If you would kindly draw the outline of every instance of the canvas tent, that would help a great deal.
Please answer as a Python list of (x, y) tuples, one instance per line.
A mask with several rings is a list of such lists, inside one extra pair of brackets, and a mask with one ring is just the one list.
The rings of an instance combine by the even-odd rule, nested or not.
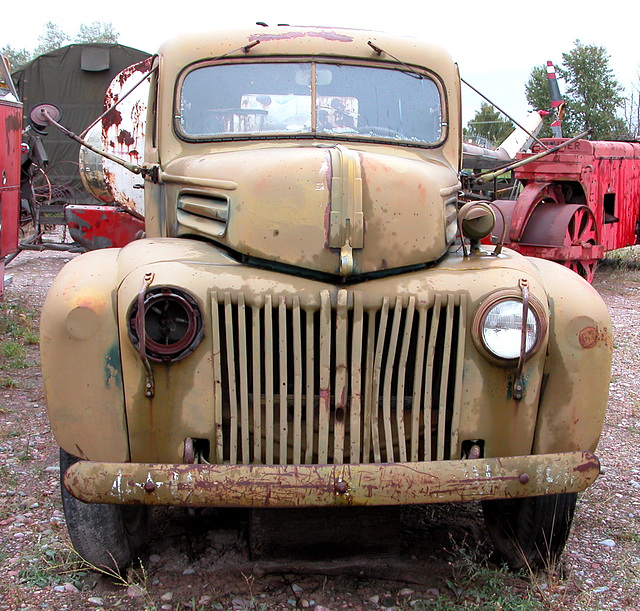
[[(105, 93), (113, 78), (125, 68), (149, 57), (148, 53), (118, 44), (102, 43), (71, 44), (40, 56), (12, 75), (25, 109), (25, 120), (28, 121), (28, 113), (35, 105), (46, 102), (57, 105), (62, 112), (60, 123), (76, 134), (80, 133), (103, 112)], [(91, 197), (83, 188), (77, 168), (79, 145), (53, 127), (49, 127), (44, 142), (49, 157), (52, 177), (72, 189), (76, 203), (91, 201)]]

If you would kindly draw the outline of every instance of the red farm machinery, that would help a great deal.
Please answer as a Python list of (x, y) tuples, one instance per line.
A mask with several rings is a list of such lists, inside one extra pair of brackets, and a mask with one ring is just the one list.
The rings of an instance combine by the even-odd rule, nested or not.
[[(571, 268), (591, 283), (598, 262), (607, 252), (640, 243), (640, 141), (591, 141), (584, 138), (589, 131), (570, 139), (562, 137), (562, 120), (565, 110), (552, 62), (548, 61), (547, 68), (553, 122), (550, 127), (554, 138), (535, 139), (535, 133), (528, 132), (530, 139), (515, 156), (515, 161), (496, 171), (475, 173), (475, 185), (484, 190), (493, 181), (493, 206), (496, 211), (496, 235), (493, 240), (525, 255), (552, 260)], [(503, 199), (496, 180), (498, 175), (512, 169), (512, 199)]]
[(22, 107), (10, 77), (9, 69), (4, 57), (0, 56), (0, 140), (3, 144), (0, 148), (0, 300), (4, 291), (4, 265), (6, 257), (17, 251), (18, 243), (20, 184), (21, 137), (22, 129)]
[(502, 214), (497, 215), (497, 230), (502, 229), (502, 217), (506, 226), (504, 245), (527, 255), (553, 260), (566, 265), (591, 282), (598, 261), (604, 257), (605, 252), (640, 243), (640, 143), (634, 142), (577, 140), (570, 142), (566, 139), (544, 139), (533, 145), (531, 153), (518, 153), (518, 161), (530, 158), (543, 151), (543, 146), (553, 149), (559, 145), (567, 144), (554, 152), (525, 164), (515, 169), (514, 175), (523, 187), (516, 200), (496, 200), (492, 203)]

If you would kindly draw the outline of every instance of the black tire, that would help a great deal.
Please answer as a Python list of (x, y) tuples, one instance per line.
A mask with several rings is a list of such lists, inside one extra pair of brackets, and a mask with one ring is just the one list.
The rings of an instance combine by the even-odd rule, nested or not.
[(72, 496), (63, 485), (62, 480), (67, 469), (80, 459), (60, 449), (60, 469), (62, 502), (70, 539), (77, 553), (88, 563), (98, 569), (119, 573), (128, 567), (138, 556), (142, 548), (148, 540), (151, 508), (147, 506), (133, 505), (90, 504), (81, 501)]
[(569, 535), (577, 499), (577, 493), (562, 494), (515, 499), (488, 501), (482, 503), (485, 522), (495, 548), (498, 553), (511, 569), (519, 569), (527, 567), (534, 569), (550, 567), (557, 561), (563, 550)]

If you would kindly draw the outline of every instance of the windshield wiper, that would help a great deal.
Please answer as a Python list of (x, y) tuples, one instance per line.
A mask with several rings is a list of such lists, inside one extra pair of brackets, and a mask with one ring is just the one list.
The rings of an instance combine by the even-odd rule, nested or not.
[(409, 71), (407, 74), (415, 78), (422, 80), (425, 77), (413, 68), (402, 61), (387, 51), (386, 51), (375, 45), (372, 41), (368, 41), (367, 43), (378, 55), (382, 55), (384, 53), (393, 59), (398, 63), (404, 67)]

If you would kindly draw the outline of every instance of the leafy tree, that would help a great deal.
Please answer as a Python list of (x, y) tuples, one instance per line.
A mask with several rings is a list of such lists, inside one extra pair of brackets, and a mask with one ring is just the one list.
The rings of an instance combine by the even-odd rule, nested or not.
[(45, 24), (45, 31), (38, 38), (40, 44), (36, 49), (34, 55), (36, 56), (44, 54), (63, 46), (69, 42), (70, 38), (58, 25), (50, 21)]
[(476, 113), (473, 119), (469, 122), (465, 131), (465, 135), (479, 140), (487, 140), (489, 145), (495, 146), (502, 142), (515, 128), (512, 122), (503, 118), (500, 113), (496, 110), (489, 103), (483, 102), (480, 108)]
[(81, 25), (77, 34), (74, 39), (76, 43), (88, 43), (92, 42), (101, 43), (117, 43), (119, 34), (114, 28), (111, 22), (106, 23), (95, 21), (89, 25), (85, 24)]
[[(585, 45), (576, 39), (573, 50), (562, 54), (562, 64), (558, 69), (558, 74), (566, 84), (564, 95), (567, 107), (563, 122), (563, 131), (565, 136), (574, 136), (591, 128), (593, 129), (592, 139), (608, 139), (628, 136), (624, 121), (618, 115), (624, 104), (623, 89), (614, 76), (609, 64), (609, 57), (605, 48), (594, 45)], [(533, 68), (525, 88), (528, 103), (535, 109), (548, 110), (550, 106), (545, 65)]]
[(15, 49), (9, 45), (0, 48), (0, 53), (7, 57), (12, 71), (18, 70), (38, 56), (54, 50), (72, 42), (79, 43), (117, 43), (119, 34), (114, 28), (111, 22), (107, 23), (96, 21), (89, 25), (81, 24), (77, 34), (73, 37), (69, 36), (62, 28), (53, 22), (49, 21), (45, 24), (43, 33), (38, 37), (39, 43), (38, 47), (32, 51), (25, 49)]
[(8, 60), (10, 69), (13, 71), (17, 70), (27, 63), (32, 59), (32, 53), (25, 49), (14, 49), (10, 44), (0, 48), (0, 54), (4, 55)]

